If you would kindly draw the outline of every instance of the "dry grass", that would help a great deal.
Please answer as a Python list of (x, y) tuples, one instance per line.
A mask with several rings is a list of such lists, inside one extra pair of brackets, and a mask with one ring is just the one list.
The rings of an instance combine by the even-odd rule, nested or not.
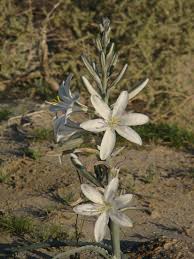
[(45, 98), (53, 92), (49, 88), (55, 88), (56, 84), (61, 81), (66, 73), (71, 71), (75, 74), (74, 85), (77, 84), (83, 89), (80, 77), (80, 69), (84, 73), (82, 64), (79, 57), (82, 52), (89, 54), (94, 53), (91, 48), (93, 35), (97, 30), (96, 24), (102, 16), (108, 16), (112, 22), (114, 40), (120, 50), (120, 64), (129, 63), (129, 68), (121, 87), (129, 87), (141, 79), (147, 77), (151, 79), (149, 89), (140, 95), (138, 100), (134, 102), (140, 110), (149, 111), (154, 122), (168, 121), (193, 130), (194, 124), (193, 114), (194, 104), (194, 92), (192, 84), (194, 77), (192, 72), (194, 47), (194, 20), (193, 16), (194, 8), (194, 0), (175, 0), (151, 1), (145, 0), (139, 1), (115, 0), (99, 1), (82, 0), (40, 1), (35, 0), (21, 1), (10, 1), (2, 0), (0, 7), (1, 14), (0, 19), (0, 77), (1, 83), (0, 88), (8, 88), (5, 92), (11, 94), (13, 88), (17, 87), (19, 95), (24, 94), (33, 96), (37, 93)]

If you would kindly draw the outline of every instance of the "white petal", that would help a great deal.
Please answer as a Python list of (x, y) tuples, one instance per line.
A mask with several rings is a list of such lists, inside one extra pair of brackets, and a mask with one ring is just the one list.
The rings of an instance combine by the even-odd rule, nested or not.
[(59, 117), (55, 117), (53, 123), (54, 121), (54, 134), (57, 142), (59, 142), (61, 139), (66, 140), (76, 133), (80, 130), (79, 125), (79, 124), (72, 121), (67, 118), (66, 115), (63, 115)]
[(71, 152), (70, 157), (73, 163), (74, 164), (78, 166), (83, 168), (83, 165), (76, 154), (72, 153)]
[(63, 140), (67, 140), (68, 139), (73, 135), (79, 131), (79, 129), (72, 128), (66, 124), (66, 125), (61, 123), (61, 126), (60, 124), (54, 125), (54, 133), (56, 140), (56, 142), (58, 142), (63, 139)]
[(80, 124), (80, 127), (84, 129), (85, 130), (93, 132), (98, 132), (105, 131), (107, 127), (106, 128), (105, 121), (102, 119), (95, 119), (93, 120), (89, 120)]
[(141, 145), (142, 145), (142, 141), (140, 136), (131, 128), (127, 126), (119, 126), (115, 129), (119, 135), (134, 143)]
[(114, 104), (112, 116), (120, 116), (125, 110), (128, 103), (128, 92), (126, 91), (122, 91), (117, 100), (115, 104)]
[(97, 215), (101, 213), (101, 205), (88, 203), (89, 204), (82, 204), (75, 207), (73, 209), (76, 214), (78, 214), (86, 216), (93, 216)]
[(81, 184), (81, 189), (83, 193), (87, 198), (95, 203), (99, 204), (103, 204), (103, 197), (102, 195), (98, 190), (91, 186), (87, 184)]
[(105, 212), (101, 214), (98, 218), (95, 224), (94, 233), (96, 242), (98, 242), (102, 241), (106, 233), (106, 230), (109, 218), (107, 213)]
[(64, 141), (69, 139), (71, 137), (76, 133), (78, 132), (76, 131), (72, 132), (73, 133), (66, 135), (68, 134), (62, 135), (64, 134), (60, 134), (58, 133), (55, 137), (56, 142), (59, 143), (62, 139)]
[(122, 226), (127, 227), (132, 227), (133, 225), (133, 224), (129, 217), (128, 217), (124, 214), (118, 211), (110, 213), (110, 217), (114, 223), (115, 223)]
[(100, 116), (105, 119), (108, 119), (109, 115), (110, 115), (111, 111), (109, 107), (100, 97), (96, 95), (92, 95), (91, 98), (92, 105), (93, 105), (97, 113), (99, 113)]
[(117, 209), (121, 209), (129, 207), (130, 204), (133, 197), (133, 195), (131, 194), (126, 194), (124, 195), (120, 195), (120, 196), (115, 198), (114, 200), (115, 206)]
[(131, 126), (142, 125), (148, 122), (149, 120), (148, 116), (145, 115), (140, 113), (127, 113), (123, 115), (120, 120), (120, 125), (126, 125)]
[(66, 112), (66, 116), (68, 119), (73, 111), (73, 107), (70, 107), (70, 105)]
[(106, 202), (110, 202), (111, 203), (114, 198), (116, 194), (118, 189), (119, 181), (117, 177), (116, 177), (112, 179), (109, 183), (105, 190), (104, 194), (104, 198)]
[(100, 148), (100, 156), (101, 160), (106, 160), (111, 154), (114, 148), (116, 140), (116, 136), (115, 131), (109, 128), (108, 127), (103, 137)]
[(130, 92), (128, 98), (129, 96), (129, 100), (136, 96), (147, 84), (149, 80), (150, 79), (147, 79), (140, 84), (140, 85)]
[(91, 95), (96, 95), (100, 97), (100, 96), (97, 92), (93, 87), (85, 76), (82, 76), (82, 81), (83, 79), (84, 84), (86, 87), (88, 91)]
[(62, 139), (63, 141), (67, 140), (72, 136), (77, 133), (77, 130), (73, 131), (71, 133), (67, 133), (63, 132), (62, 133), (58, 133), (55, 135), (55, 139), (57, 143), (61, 141)]

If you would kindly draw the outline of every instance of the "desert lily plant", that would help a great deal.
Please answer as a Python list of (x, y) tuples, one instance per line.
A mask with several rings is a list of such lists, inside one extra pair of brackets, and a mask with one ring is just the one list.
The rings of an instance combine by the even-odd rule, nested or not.
[[(86, 183), (79, 184), (84, 195), (90, 202), (83, 202), (73, 208), (74, 212), (79, 215), (88, 216), (98, 216), (94, 230), (94, 236), (97, 244), (79, 248), (55, 256), (54, 258), (61, 258), (86, 249), (95, 251), (106, 258), (111, 258), (118, 259), (125, 258), (120, 249), (120, 235), (119, 230), (120, 226), (125, 227), (133, 227), (132, 221), (123, 211), (137, 208), (131, 205), (133, 194), (125, 194), (119, 195), (119, 168), (113, 167), (113, 159), (123, 148), (117, 150), (115, 147), (117, 134), (129, 141), (142, 146), (142, 139), (132, 127), (138, 125), (142, 125), (148, 122), (148, 116), (130, 111), (126, 111), (128, 102), (138, 94), (148, 83), (148, 79), (144, 80), (139, 86), (129, 92), (126, 90), (121, 91), (116, 101), (112, 103), (112, 95), (119, 84), (127, 68), (127, 63), (115, 77), (115, 70), (118, 59), (118, 54), (115, 50), (115, 45), (110, 39), (111, 28), (109, 19), (105, 18), (102, 22), (99, 27), (100, 32), (96, 39), (96, 49), (99, 62), (92, 61), (84, 55), (80, 56), (88, 72), (89, 76), (82, 76), (82, 80), (90, 96), (90, 100), (93, 107), (89, 107), (79, 102), (79, 95), (71, 93), (70, 86), (72, 75), (69, 75), (65, 81), (60, 85), (58, 96), (55, 102), (50, 103), (50, 110), (56, 114), (53, 120), (55, 138), (57, 142), (63, 141), (67, 141), (71, 138), (75, 138), (86, 132), (91, 132), (95, 139), (95, 147), (75, 149), (70, 156), (73, 164), (80, 177), (84, 178)], [(96, 162), (93, 173), (89, 172), (79, 159), (78, 154), (83, 151), (96, 154)], [(108, 227), (110, 231), (111, 241), (111, 248), (105, 251), (103, 241)], [(74, 114), (82, 112), (90, 119), (80, 122), (76, 121), (72, 118)]]

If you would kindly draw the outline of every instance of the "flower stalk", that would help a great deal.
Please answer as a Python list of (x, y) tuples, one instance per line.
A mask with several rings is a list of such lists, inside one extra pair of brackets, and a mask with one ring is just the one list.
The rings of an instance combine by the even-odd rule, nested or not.
[[(104, 132), (100, 145), (96, 144), (95, 154), (98, 160), (94, 166), (94, 172), (89, 172), (79, 159), (76, 152), (71, 153), (71, 160), (77, 171), (79, 176), (83, 177), (87, 181), (81, 184), (81, 189), (87, 200), (73, 208), (75, 213), (85, 216), (98, 216), (94, 228), (94, 236), (97, 243), (103, 241), (106, 234), (106, 230), (109, 226), (112, 246), (112, 259), (121, 259), (122, 253), (120, 246), (120, 226), (125, 227), (132, 227), (133, 224), (130, 218), (122, 212), (129, 209), (137, 209), (133, 206), (131, 206), (132, 194), (118, 195), (119, 182), (118, 173), (120, 169), (112, 166), (112, 159), (119, 152), (115, 150), (117, 134), (129, 141), (142, 146), (142, 141), (140, 136), (133, 128), (133, 126), (142, 125), (148, 122), (149, 118), (144, 114), (126, 111), (128, 102), (138, 94), (148, 83), (148, 79), (144, 80), (139, 86), (129, 92), (124, 89), (119, 95), (115, 103), (109, 104), (110, 98), (112, 93), (116, 88), (126, 72), (128, 66), (126, 63), (118, 74), (113, 73), (118, 60), (118, 53), (115, 52), (115, 45), (110, 40), (110, 23), (109, 19), (105, 18), (100, 25), (100, 32), (96, 40), (96, 47), (98, 55), (98, 62), (92, 60), (84, 55), (80, 56), (91, 78), (84, 75), (82, 78), (83, 83), (90, 95), (90, 100), (95, 110), (89, 108), (78, 101), (79, 95), (71, 92), (70, 88), (71, 74), (63, 82), (59, 90), (59, 95), (58, 102), (51, 103), (50, 111), (57, 113), (54, 119), (54, 132), (57, 141), (63, 140), (67, 141), (71, 137), (75, 138), (76, 134), (84, 131), (98, 134)], [(91, 119), (79, 123), (71, 119), (71, 115), (76, 112), (85, 112)], [(67, 253), (55, 257), (59, 258)], [(84, 249), (78, 249), (80, 251)]]
[(112, 248), (113, 258), (117, 259), (121, 259), (121, 255), (120, 242), (120, 230), (119, 225), (118, 225), (111, 220), (110, 219), (109, 225), (111, 237)]
[[(119, 225), (114, 222), (114, 221), (110, 219), (109, 222), (109, 227), (111, 239), (112, 250), (113, 258), (116, 259), (121, 259), (121, 255), (120, 240), (120, 229)], [(113, 175), (109, 174), (109, 183), (112, 179), (112, 176)]]

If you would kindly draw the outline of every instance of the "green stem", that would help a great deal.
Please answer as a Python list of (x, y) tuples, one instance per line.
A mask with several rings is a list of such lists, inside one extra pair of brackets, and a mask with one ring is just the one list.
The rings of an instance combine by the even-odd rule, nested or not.
[[(115, 223), (110, 219), (109, 220), (109, 226), (111, 238), (112, 248), (113, 254), (113, 258), (116, 259), (121, 259), (121, 255), (120, 242), (120, 230), (119, 225), (118, 225)], [(112, 177), (109, 171), (109, 182), (111, 181)]]
[(113, 253), (113, 257), (116, 259), (121, 259), (121, 255), (120, 242), (120, 229), (118, 225), (116, 224), (110, 219), (109, 224), (110, 231), (111, 237), (112, 247)]

